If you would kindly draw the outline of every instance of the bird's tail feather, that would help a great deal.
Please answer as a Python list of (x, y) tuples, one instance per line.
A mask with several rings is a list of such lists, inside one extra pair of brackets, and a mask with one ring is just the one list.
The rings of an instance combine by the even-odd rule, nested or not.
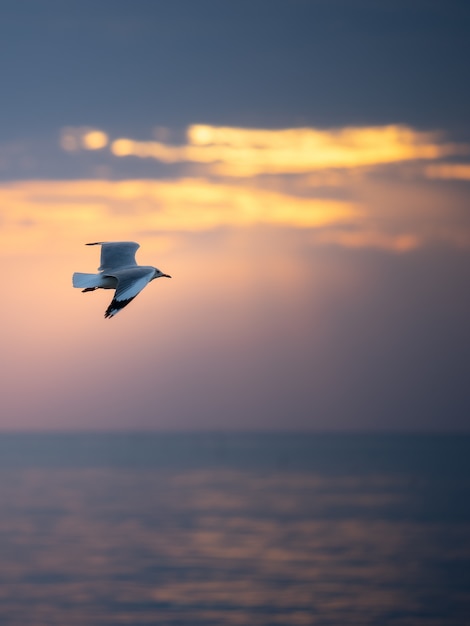
[(72, 277), (73, 287), (80, 288), (88, 290), (92, 290), (100, 286), (101, 279), (101, 275), (97, 274), (91, 274), (85, 273), (75, 272)]

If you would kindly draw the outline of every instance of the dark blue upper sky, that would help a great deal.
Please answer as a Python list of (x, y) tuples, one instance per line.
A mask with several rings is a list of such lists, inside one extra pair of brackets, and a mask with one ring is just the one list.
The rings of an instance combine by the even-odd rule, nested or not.
[(462, 1), (381, 0), (239, 0), (233, 3), (216, 0), (69, 0), (3, 1), (0, 6), (0, 74), (2, 78), (2, 119), (0, 141), (47, 134), (65, 125), (89, 124), (111, 131), (146, 137), (155, 124), (177, 128), (196, 122), (262, 127), (323, 126), (400, 123), (428, 129), (443, 128), (463, 137), (468, 134), (469, 85), (467, 79), (470, 54), (470, 3)]

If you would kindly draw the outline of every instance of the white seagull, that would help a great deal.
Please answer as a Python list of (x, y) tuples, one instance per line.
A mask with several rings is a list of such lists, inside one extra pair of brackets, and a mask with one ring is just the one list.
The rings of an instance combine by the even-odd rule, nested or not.
[(140, 266), (136, 264), (135, 254), (140, 245), (134, 242), (96, 242), (85, 245), (101, 245), (101, 256), (98, 274), (81, 273), (77, 272), (73, 274), (72, 280), (74, 288), (82, 288), (83, 292), (93, 291), (100, 288), (105, 289), (115, 289), (115, 294), (105, 313), (105, 318), (111, 318), (132, 301), (145, 287), (152, 280), (161, 277), (172, 277), (151, 266)]

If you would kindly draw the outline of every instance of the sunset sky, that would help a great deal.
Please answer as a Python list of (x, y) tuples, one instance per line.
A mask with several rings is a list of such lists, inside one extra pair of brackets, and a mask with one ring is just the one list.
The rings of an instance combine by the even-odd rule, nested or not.
[[(470, 3), (438, 0), (154, 0), (6, 0), (0, 3), (1, 122), (0, 127), (0, 251), (2, 266), (1, 430), (420, 430), (469, 430), (470, 364), (470, 85), (468, 78)], [(174, 278), (152, 282), (116, 319), (104, 320), (111, 292), (82, 293), (70, 284), (73, 271), (94, 272), (99, 264), (99, 250), (84, 243), (122, 240), (139, 241), (138, 262), (159, 267)]]

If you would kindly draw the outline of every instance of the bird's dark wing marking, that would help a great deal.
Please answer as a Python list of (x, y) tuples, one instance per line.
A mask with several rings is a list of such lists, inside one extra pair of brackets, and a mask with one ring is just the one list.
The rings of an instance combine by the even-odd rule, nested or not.
[(106, 310), (104, 316), (106, 318), (110, 318), (117, 314), (120, 310), (129, 304), (135, 297), (124, 300), (118, 301), (114, 298)]

